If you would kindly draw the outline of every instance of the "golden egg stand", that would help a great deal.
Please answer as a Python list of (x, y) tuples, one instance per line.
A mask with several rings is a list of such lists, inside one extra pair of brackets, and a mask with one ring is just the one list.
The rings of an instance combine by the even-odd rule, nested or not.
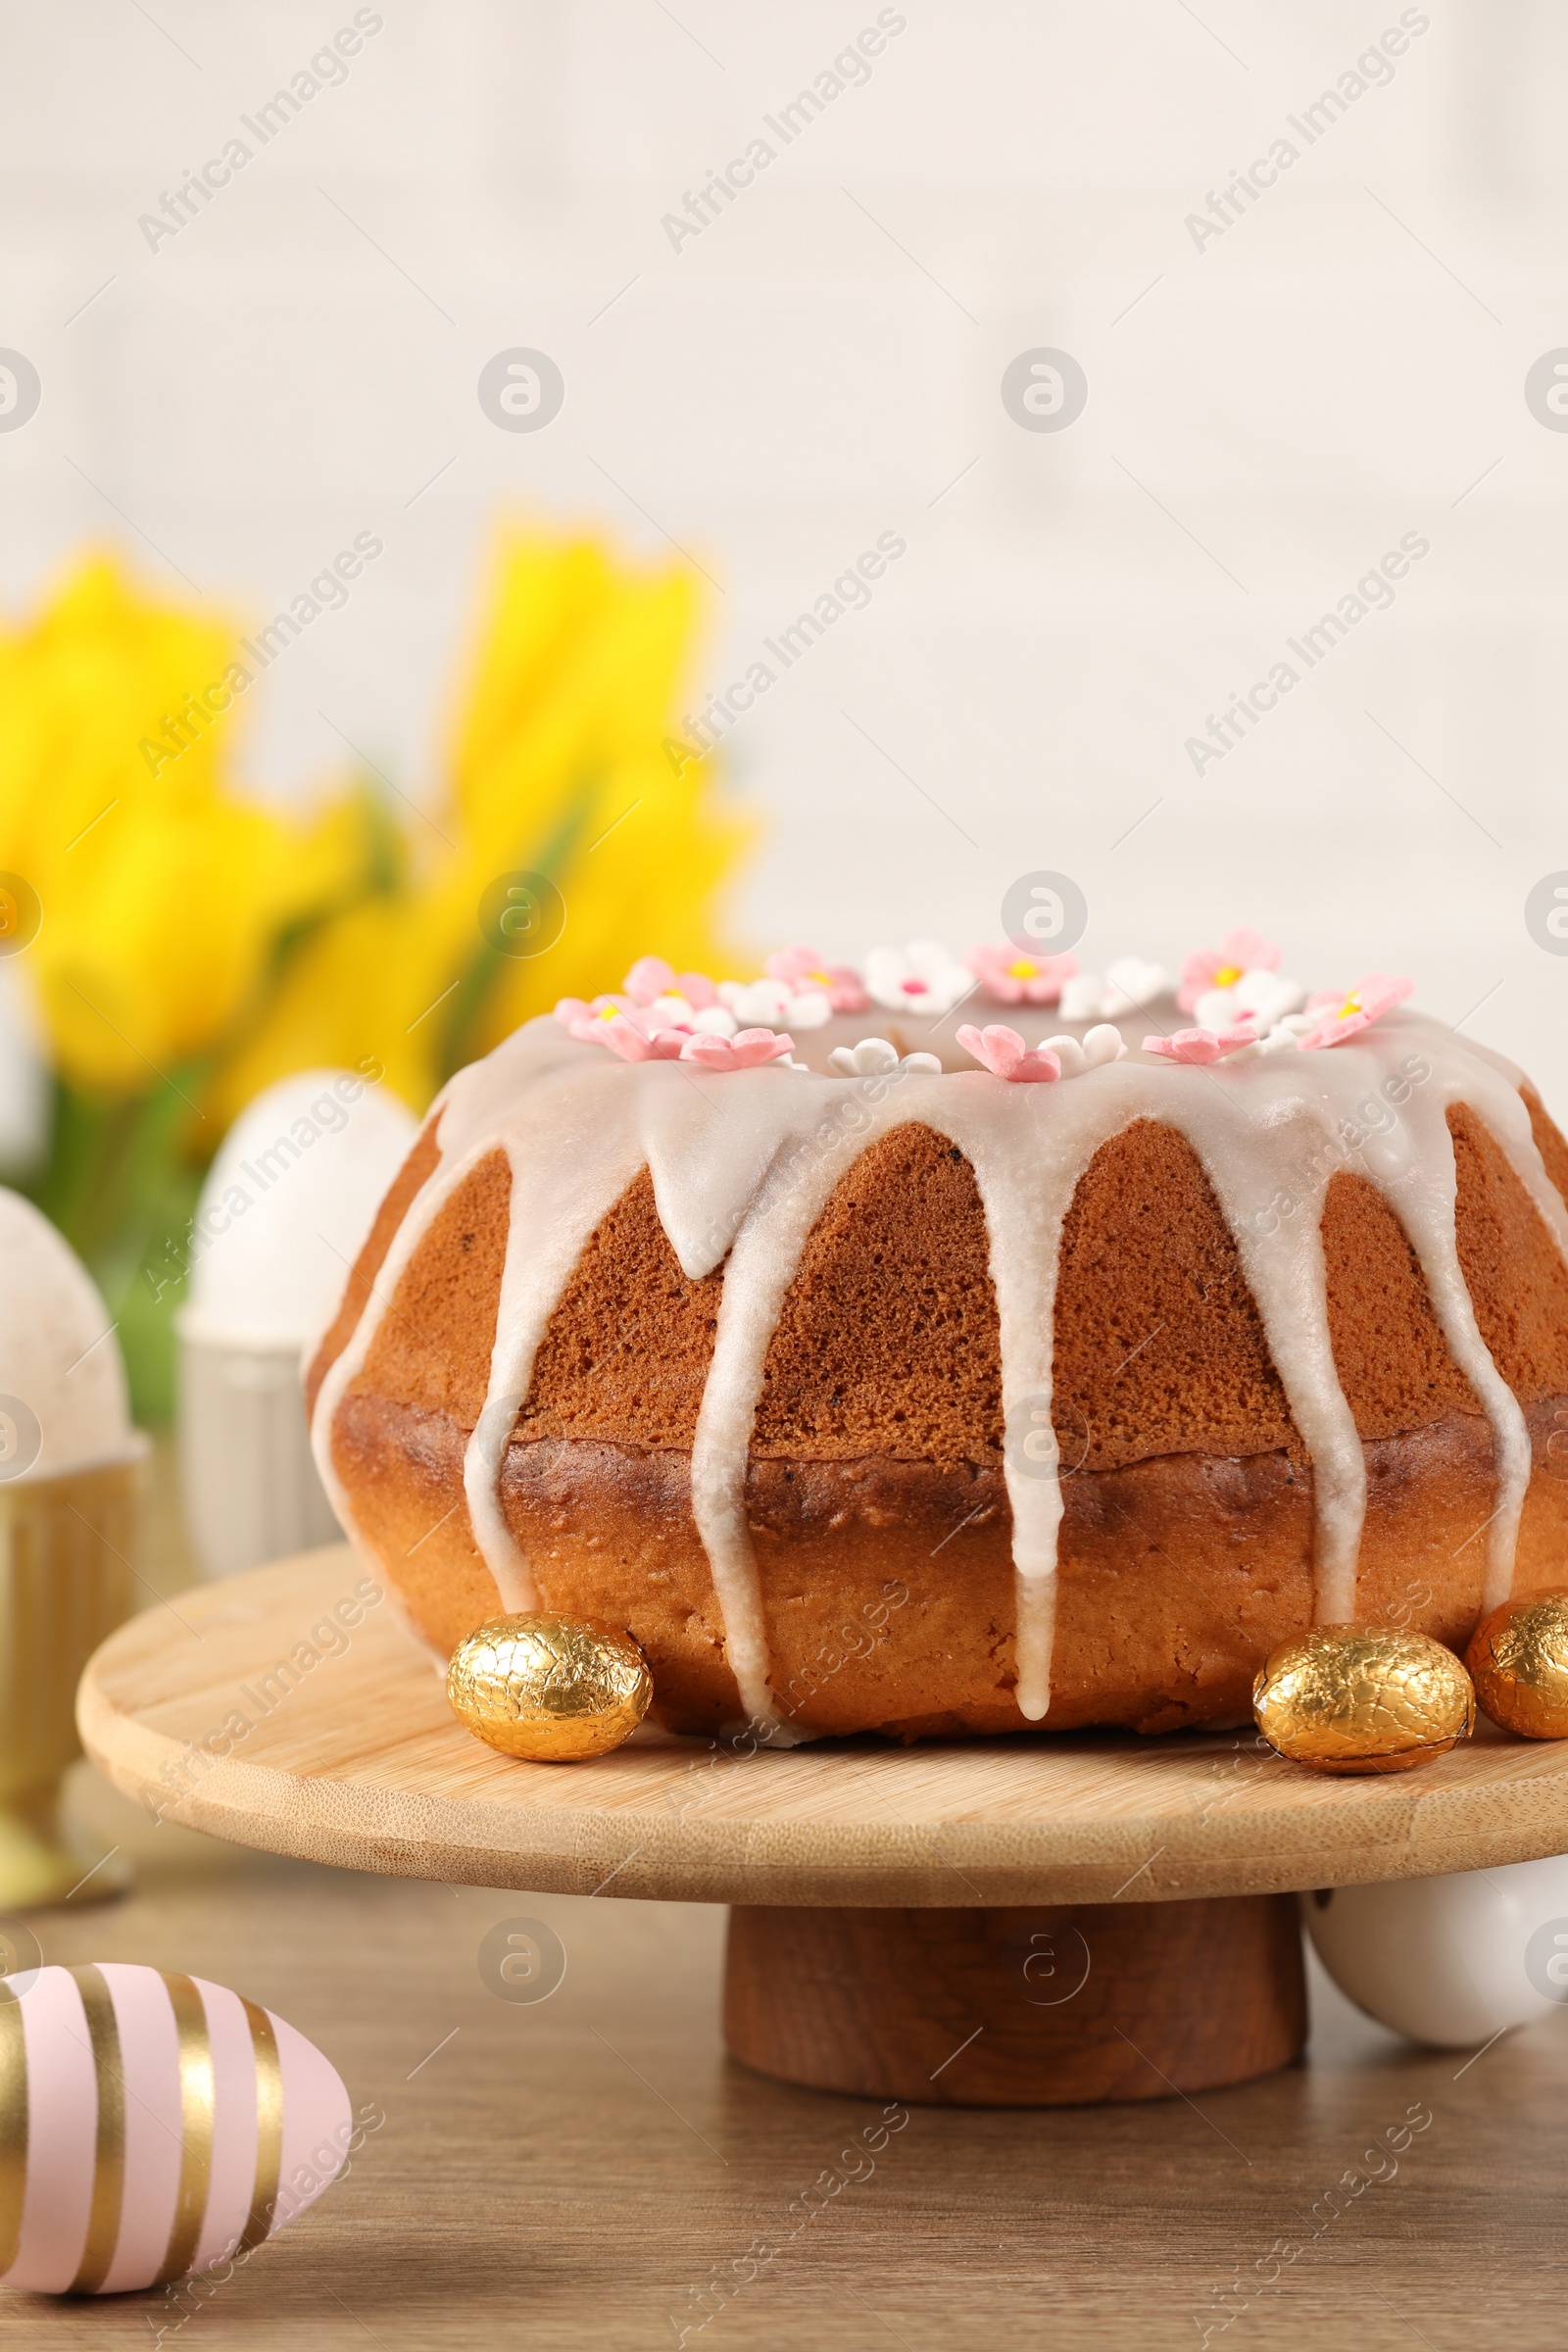
[(72, 1899), (93, 1902), (122, 1891), (130, 1880), (124, 1858), (80, 1840), (62, 1807), (64, 1775), (79, 1753), (72, 1701), (82, 1666), (98, 1644), (135, 1607), (136, 1516), (143, 1465), (136, 1456), (56, 1475), (0, 1482), (0, 1915)]
[(94, 1655), (81, 1683), (77, 1716), (86, 1750), (117, 1786), (157, 1812), (240, 1843), (355, 1869), (487, 1886), (731, 1904), (724, 2027), (731, 2053), (762, 2071), (820, 2088), (956, 2104), (1040, 2105), (1157, 2097), (1244, 2081), (1290, 2062), (1304, 2041), (1305, 2008), (1295, 1890), (1496, 1866), (1568, 1850), (1568, 1744), (1517, 1740), (1493, 1731), (1413, 1772), (1369, 1779), (1324, 1778), (1271, 1754), (1253, 1735), (1047, 1734), (900, 1748), (869, 1739), (745, 1753), (648, 1730), (608, 1757), (564, 1767), (507, 1758), (478, 1743), (449, 1712), (440, 1677), (383, 1601), (337, 1641), (311, 1640), (364, 1574), (345, 1546), (333, 1546), (183, 1594), (184, 1626), (154, 1610), (119, 1628)]

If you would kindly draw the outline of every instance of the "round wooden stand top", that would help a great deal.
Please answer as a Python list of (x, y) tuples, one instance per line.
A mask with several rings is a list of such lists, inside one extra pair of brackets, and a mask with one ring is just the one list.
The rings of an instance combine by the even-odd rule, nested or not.
[(385, 1599), (353, 1600), (378, 1588), (342, 1544), (191, 1591), (127, 1622), (98, 1650), (81, 1681), (78, 1715), (86, 1750), (116, 1785), (156, 1812), (240, 1843), (362, 1870), (499, 1887), (743, 1904), (946, 1907), (1164, 1901), (1378, 1882), (1484, 1867), (1568, 1851), (1568, 1744), (1518, 1741), (1484, 1726), (1475, 1742), (1413, 1772), (1364, 1780), (1322, 1778), (1272, 1755), (1252, 1735), (1038, 1734), (901, 1748), (871, 1738), (747, 1753), (644, 1728), (622, 1750), (593, 1763), (552, 1767), (504, 1758), (475, 1740), (449, 1712), (440, 1676)]

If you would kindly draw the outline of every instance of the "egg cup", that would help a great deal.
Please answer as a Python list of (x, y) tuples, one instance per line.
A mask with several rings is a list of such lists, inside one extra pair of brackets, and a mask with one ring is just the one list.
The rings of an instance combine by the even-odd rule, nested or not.
[(181, 1498), (193, 1547), (208, 1577), (226, 1577), (263, 1563), (338, 1541), (341, 1535), (310, 1448), (299, 1344), (231, 1336), (204, 1325), (187, 1310), (175, 1318), (178, 1347), (178, 1446)]

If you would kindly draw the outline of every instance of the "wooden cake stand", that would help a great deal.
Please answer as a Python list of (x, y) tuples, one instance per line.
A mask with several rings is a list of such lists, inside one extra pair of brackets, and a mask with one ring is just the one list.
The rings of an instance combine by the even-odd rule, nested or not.
[(365, 1572), (339, 1545), (181, 1594), (184, 1624), (154, 1608), (123, 1626), (97, 1651), (82, 1680), (77, 1712), (87, 1752), (119, 1788), (165, 1816), (244, 1844), (356, 1869), (499, 1887), (731, 1904), (723, 2027), (732, 2055), (762, 2072), (815, 2087), (906, 2100), (1000, 2106), (1155, 2098), (1248, 2080), (1290, 2062), (1303, 2045), (1306, 2014), (1295, 1891), (1510, 1863), (1568, 1850), (1568, 1743), (1528, 1743), (1494, 1733), (1415, 1772), (1372, 1779), (1325, 1779), (1274, 1756), (1251, 1735), (1045, 1734), (901, 1748), (870, 1739), (747, 1752), (645, 1730), (598, 1762), (557, 1767), (507, 1759), (476, 1741), (449, 1712), (440, 1677), (383, 1600), (345, 1632), (332, 1616)]

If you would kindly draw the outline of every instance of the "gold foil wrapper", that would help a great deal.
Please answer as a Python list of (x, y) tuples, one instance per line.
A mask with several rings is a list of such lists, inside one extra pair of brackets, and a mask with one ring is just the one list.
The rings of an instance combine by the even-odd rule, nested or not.
[(1507, 1601), (1484, 1619), (1472, 1638), (1465, 1657), (1482, 1709), (1501, 1728), (1526, 1738), (1544, 1740), (1568, 1739), (1568, 1592)]
[(1406, 1770), (1446, 1752), (1474, 1730), (1475, 1692), (1464, 1667), (1452, 1652), (1419, 1632), (1366, 1625), (1319, 1626), (1274, 1649), (1253, 1685), (1253, 1711), (1259, 1730), (1280, 1754), (1325, 1773), (1354, 1775)]
[(652, 1678), (641, 1645), (628, 1634), (602, 1623), (540, 1613), (495, 1618), (468, 1635), (455, 1652), (448, 1670), (447, 1690), (453, 1709), (471, 1733), (502, 1752), (538, 1761), (574, 1762), (606, 1754), (622, 1743), (645, 1717), (653, 1692)]

